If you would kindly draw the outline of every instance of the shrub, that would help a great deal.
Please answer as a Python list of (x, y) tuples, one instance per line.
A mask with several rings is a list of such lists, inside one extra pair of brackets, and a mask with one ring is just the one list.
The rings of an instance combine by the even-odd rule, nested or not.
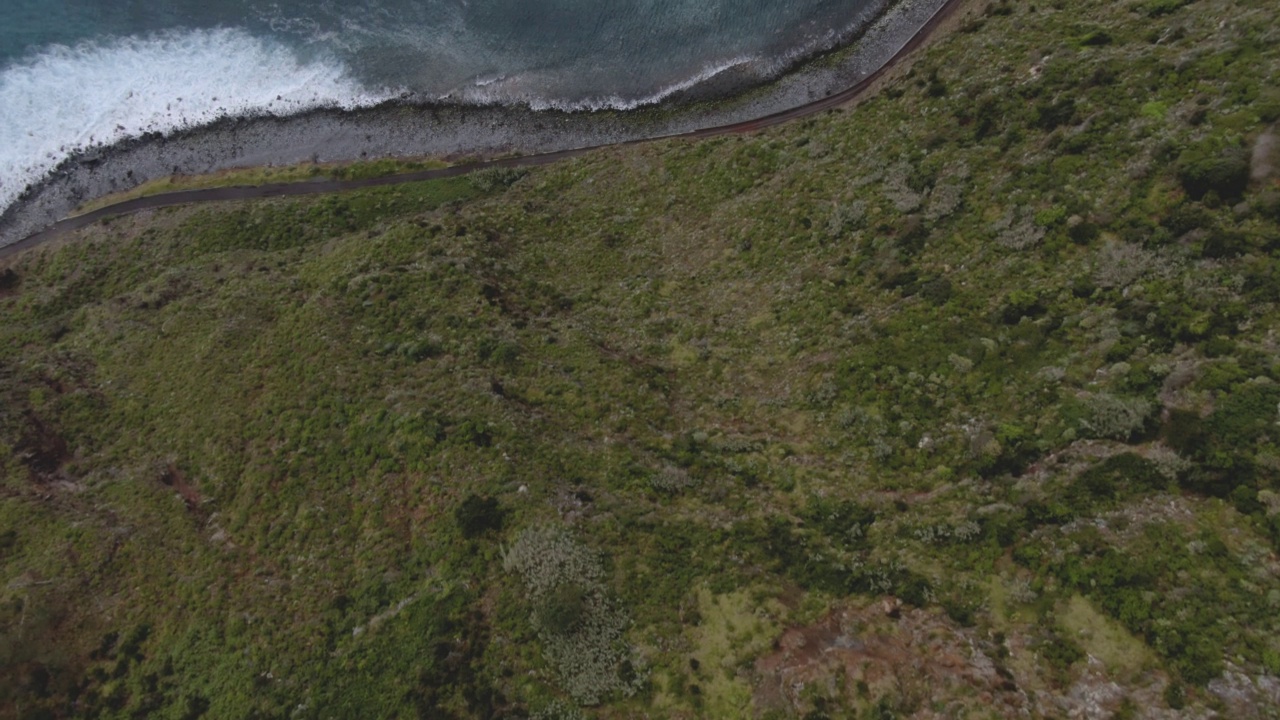
[(1059, 676), (1065, 675), (1069, 670), (1071, 666), (1085, 658), (1085, 653), (1074, 641), (1057, 633), (1053, 632), (1036, 646), (1037, 652)]
[(539, 711), (530, 716), (530, 720), (586, 720), (580, 709), (558, 700), (551, 703)]
[(1104, 30), (1095, 30), (1088, 33), (1084, 36), (1079, 41), (1082, 46), (1103, 46), (1111, 44), (1113, 40), (1112, 36)]
[(533, 600), (541, 600), (554, 590), (566, 584), (574, 584), (590, 590), (600, 589), (603, 570), (595, 553), (575, 541), (565, 530), (555, 527), (531, 527), (521, 532), (512, 546), (503, 551), (503, 566), (505, 571), (519, 573)]
[(1085, 221), (1069, 225), (1068, 236), (1073, 243), (1080, 245), (1087, 245), (1097, 239), (1101, 234), (1101, 229), (1096, 223)]
[(651, 487), (659, 492), (669, 494), (677, 494), (696, 485), (696, 479), (691, 477), (689, 473), (682, 468), (668, 465), (650, 476), (649, 483)]
[(1217, 151), (1201, 145), (1186, 150), (1179, 157), (1177, 164), (1177, 176), (1183, 188), (1193, 199), (1200, 200), (1212, 191), (1223, 199), (1239, 199), (1249, 183), (1250, 167), (1248, 155), (1244, 149), (1235, 147)]
[(1024, 317), (1035, 318), (1044, 314), (1048, 309), (1037, 292), (1021, 289), (1010, 292), (1001, 311), (1001, 320), (1007, 324), (1016, 324)]
[(1161, 220), (1160, 225), (1168, 230), (1175, 238), (1197, 229), (1210, 227), (1213, 222), (1213, 216), (1202, 205), (1191, 203), (1185, 203), (1179, 205)]
[(487, 532), (500, 530), (506, 515), (495, 498), (478, 496), (471, 493), (454, 511), (454, 518), (464, 538), (475, 538)]
[(1045, 228), (1035, 223), (1035, 213), (1032, 208), (1022, 207), (1015, 210), (1011, 209), (1000, 219), (991, 225), (991, 229), (998, 244), (1012, 250), (1025, 250), (1036, 246), (1043, 240), (1046, 232)]
[(565, 583), (549, 592), (535, 612), (534, 624), (539, 627), (555, 635), (569, 635), (578, 629), (585, 621), (588, 615), (590, 598), (586, 590), (576, 583)]
[(1150, 402), (1140, 398), (1122, 398), (1103, 393), (1089, 395), (1084, 401), (1086, 417), (1080, 420), (1080, 429), (1090, 437), (1128, 441), (1143, 431), (1154, 407)]
[(1149, 0), (1142, 7), (1142, 9), (1148, 17), (1154, 18), (1173, 13), (1190, 3), (1191, 0)]
[(866, 531), (877, 518), (874, 511), (850, 500), (836, 502), (816, 497), (811, 499), (803, 515), (806, 523), (817, 529), (836, 546), (849, 548), (865, 545)]
[(1108, 458), (1081, 473), (1073, 482), (1067, 496), (1074, 513), (1082, 515), (1090, 513), (1099, 504), (1105, 505), (1114, 500), (1122, 500), (1133, 495), (1165, 489), (1169, 481), (1156, 464), (1133, 453), (1122, 453)]
[(17, 286), (19, 277), (12, 268), (6, 268), (0, 272), (0, 292), (12, 289)]
[(1185, 687), (1180, 683), (1176, 681), (1171, 681), (1166, 687), (1163, 694), (1165, 702), (1171, 709), (1180, 710), (1184, 708), (1186, 703), (1185, 692)]
[(931, 304), (940, 306), (946, 303), (951, 297), (953, 293), (953, 286), (950, 280), (945, 277), (923, 283), (920, 295)]
[(1035, 123), (1037, 127), (1047, 131), (1052, 130), (1060, 126), (1069, 124), (1074, 121), (1077, 109), (1075, 100), (1069, 96), (1050, 102), (1043, 102), (1036, 106), (1035, 113)]
[(636, 663), (622, 644), (623, 635), (631, 623), (626, 615), (607, 600), (602, 582), (603, 569), (596, 554), (576, 541), (564, 529), (553, 527), (533, 527), (522, 531), (515, 543), (502, 554), (505, 571), (517, 573), (523, 581), (533, 607), (531, 622), (538, 632), (546, 658), (556, 670), (563, 688), (579, 703), (592, 706), (617, 691), (630, 697), (645, 681), (644, 673), (636, 672)]
[(1260, 194), (1254, 202), (1257, 212), (1261, 215), (1276, 222), (1280, 222), (1280, 190), (1271, 189)]
[(1202, 246), (1201, 255), (1206, 258), (1222, 258), (1238, 256), (1247, 250), (1247, 239), (1241, 232), (1216, 228), (1209, 233)]
[(528, 171), (516, 168), (493, 167), (472, 173), (468, 179), (472, 187), (482, 192), (490, 192), (505, 189), (521, 179)]

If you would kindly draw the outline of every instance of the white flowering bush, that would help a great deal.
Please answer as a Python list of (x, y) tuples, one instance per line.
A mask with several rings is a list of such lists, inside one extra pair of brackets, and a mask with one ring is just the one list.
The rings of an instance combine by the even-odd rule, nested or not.
[(917, 539), (925, 543), (944, 543), (953, 542), (968, 543), (981, 536), (981, 525), (971, 520), (967, 520), (955, 525), (945, 524), (927, 525), (916, 528), (914, 534)]
[(650, 486), (661, 493), (675, 494), (694, 486), (697, 482), (685, 471), (675, 466), (665, 466), (648, 478)]
[(964, 186), (958, 182), (945, 182), (937, 185), (930, 194), (925, 211), (925, 218), (930, 221), (936, 221), (952, 215), (962, 204), (964, 193)]
[(1036, 223), (1033, 209), (1028, 207), (1022, 207), (1015, 209), (1010, 209), (996, 222), (990, 228), (1000, 246), (1013, 250), (1025, 250), (1036, 246), (1042, 241), (1046, 233), (1045, 228)]
[(548, 705), (538, 712), (530, 716), (530, 720), (585, 720), (583, 713), (577, 708), (560, 701), (555, 701)]
[(503, 566), (506, 571), (518, 573), (534, 600), (544, 599), (552, 591), (563, 584), (574, 583), (588, 590), (600, 589), (600, 579), (603, 571), (595, 553), (573, 540), (564, 529), (556, 527), (534, 527), (523, 530), (514, 544), (503, 552)]
[(625, 631), (631, 625), (627, 615), (608, 600), (602, 583), (603, 569), (596, 553), (574, 540), (563, 527), (528, 527), (503, 554), (503, 569), (520, 575), (534, 609), (530, 619), (542, 642), (545, 657), (556, 670), (563, 688), (579, 703), (592, 706), (616, 691), (630, 697), (646, 679), (623, 642)]
[(914, 211), (922, 204), (923, 196), (909, 185), (909, 179), (912, 173), (912, 167), (906, 163), (899, 163), (889, 168), (884, 181), (883, 191), (885, 198), (889, 200), (899, 212), (906, 213)]
[(851, 232), (861, 229), (865, 225), (868, 206), (866, 201), (858, 200), (848, 203), (837, 203), (834, 207), (828, 221), (828, 233), (834, 239), (841, 239)]
[(1152, 403), (1142, 398), (1122, 398), (1103, 393), (1088, 395), (1084, 402), (1087, 416), (1080, 421), (1080, 429), (1089, 436), (1096, 438), (1126, 440), (1143, 428), (1153, 409)]

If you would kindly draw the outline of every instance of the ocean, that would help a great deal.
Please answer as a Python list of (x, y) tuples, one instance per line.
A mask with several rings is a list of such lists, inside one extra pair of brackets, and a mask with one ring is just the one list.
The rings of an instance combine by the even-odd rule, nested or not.
[(536, 109), (628, 109), (656, 102), (732, 68), (763, 78), (846, 39), (864, 23), (871, 0), (305, 0), (0, 0), (0, 212), (65, 158), (79, 151), (151, 132), (167, 133), (238, 115), (288, 115), (320, 107), (355, 108), (395, 98), (480, 104), (524, 104)]

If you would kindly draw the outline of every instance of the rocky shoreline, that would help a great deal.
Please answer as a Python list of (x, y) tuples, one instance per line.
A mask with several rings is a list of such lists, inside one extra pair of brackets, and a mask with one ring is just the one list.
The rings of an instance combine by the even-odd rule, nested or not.
[(629, 111), (586, 111), (532, 110), (526, 107), (418, 104), (406, 98), (355, 111), (324, 109), (289, 117), (228, 118), (215, 124), (165, 136), (149, 136), (90, 150), (68, 159), (0, 216), (0, 248), (12, 245), (54, 224), (88, 201), (175, 174), (198, 175), (233, 168), (319, 162), (344, 162), (383, 157), (489, 157), (507, 154), (536, 154), (677, 135), (754, 120), (811, 103), (851, 87), (883, 67), (947, 4), (947, 0), (900, 0), (883, 11), (852, 44), (803, 65), (772, 83), (732, 95), (735, 82), (722, 77), (705, 87), (657, 105)]

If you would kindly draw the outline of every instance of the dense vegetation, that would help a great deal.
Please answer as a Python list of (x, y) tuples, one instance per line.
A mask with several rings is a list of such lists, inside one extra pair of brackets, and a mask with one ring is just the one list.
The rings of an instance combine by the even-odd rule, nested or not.
[(12, 717), (993, 717), (1276, 717), (1280, 710), (1280, 259), (1280, 197), (1273, 125), (1280, 116), (1280, 29), (1264, 0), (1089, 1), (982, 6), (866, 104), (753, 136), (620, 148), (550, 167), (332, 196), (168, 211), (111, 222), (0, 267), (0, 714)]

